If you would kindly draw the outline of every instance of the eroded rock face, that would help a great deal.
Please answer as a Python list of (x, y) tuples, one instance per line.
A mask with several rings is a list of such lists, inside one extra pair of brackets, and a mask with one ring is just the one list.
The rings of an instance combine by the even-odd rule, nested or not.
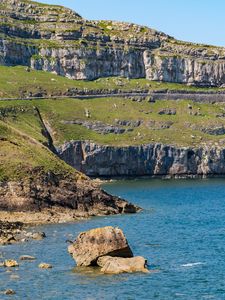
[(98, 258), (105, 255), (115, 256), (122, 257), (133, 257), (133, 254), (123, 233), (121, 229), (108, 226), (108, 227), (93, 229), (89, 231), (81, 233), (77, 238), (73, 244), (68, 247), (68, 250), (76, 262), (77, 266), (85, 266), (96, 265)]
[(177, 54), (171, 49), (171, 53), (163, 53), (160, 55), (157, 53), (151, 53), (147, 50), (144, 54), (144, 63), (146, 71), (146, 78), (150, 80), (163, 81), (170, 82), (185, 83), (193, 85), (208, 86), (219, 86), (223, 84), (225, 79), (224, 75), (225, 71), (225, 59), (218, 59), (214, 61), (210, 58), (206, 58), (192, 54), (188, 56), (183, 55), (183, 53)]
[(146, 267), (146, 259), (140, 256), (131, 258), (112, 257), (110, 256), (102, 256), (104, 257), (100, 257), (97, 261), (97, 263), (101, 268), (101, 272), (105, 273), (106, 274), (116, 274), (125, 273), (142, 272), (147, 273), (149, 272), (147, 268)]
[(90, 176), (102, 177), (127, 176), (162, 176), (166, 175), (175, 176), (190, 176), (225, 175), (225, 149), (217, 147), (204, 147), (191, 149), (187, 147), (180, 148), (178, 147), (160, 144), (149, 144), (137, 146), (123, 147), (118, 147), (98, 145), (90, 142), (73, 141), (63, 145), (59, 150), (61, 157), (72, 166)]
[(76, 178), (72, 175), (57, 175), (49, 172), (48, 174), (44, 174), (34, 173), (32, 177), (16, 182), (6, 182), (0, 183), (0, 210), (11, 211), (40, 211), (43, 209), (56, 207), (61, 208), (62, 212), (65, 209), (70, 209), (74, 211), (74, 214), (78, 213), (83, 213), (87, 216), (104, 215), (133, 212), (137, 212), (139, 208), (120, 198), (109, 195), (93, 183), (86, 177), (82, 174), (81, 179)]

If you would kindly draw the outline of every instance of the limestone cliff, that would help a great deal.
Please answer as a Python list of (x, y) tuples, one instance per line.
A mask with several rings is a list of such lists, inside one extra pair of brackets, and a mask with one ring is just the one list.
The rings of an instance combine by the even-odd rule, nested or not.
[(193, 148), (182, 148), (159, 144), (152, 144), (136, 146), (122, 147), (103, 146), (88, 142), (72, 141), (65, 144), (58, 149), (61, 156), (67, 163), (90, 176), (114, 177), (119, 176), (164, 176), (168, 175), (172, 177), (187, 176), (192, 176), (225, 175), (225, 149), (204, 147), (192, 149)]
[(132, 78), (146, 78), (152, 80), (157, 80), (207, 86), (219, 86), (225, 83), (224, 71), (225, 67), (225, 52), (224, 48), (180, 42), (165, 34), (146, 27), (128, 23), (107, 21), (92, 21), (84, 20), (79, 14), (60, 6), (51, 6), (23, 0), (2, 0), (0, 6), (0, 64), (7, 65), (21, 65), (30, 66), (35, 69), (48, 71), (65, 76), (72, 79), (85, 79), (90, 80), (101, 77), (112, 76), (122, 76)]

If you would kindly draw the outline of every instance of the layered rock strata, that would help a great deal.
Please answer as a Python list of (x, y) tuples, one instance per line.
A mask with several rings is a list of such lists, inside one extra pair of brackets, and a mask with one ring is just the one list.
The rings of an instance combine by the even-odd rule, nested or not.
[(137, 176), (164, 176), (168, 175), (173, 177), (180, 176), (192, 176), (225, 175), (225, 150), (218, 147), (185, 148), (159, 144), (150, 144), (137, 146), (121, 147), (106, 146), (100, 145), (87, 141), (72, 141), (63, 145), (58, 150), (62, 158), (70, 165), (90, 176), (97, 177)]
[(0, 182), (0, 211), (16, 211), (20, 212), (41, 211), (47, 209), (53, 209), (52, 213), (54, 212), (54, 208), (58, 208), (63, 213), (68, 209), (73, 212), (74, 216), (79, 216), (80, 214), (85, 217), (97, 215), (103, 215), (123, 213), (136, 213), (139, 209), (137, 206), (133, 205), (122, 199), (109, 195), (98, 187), (87, 178), (81, 175), (81, 180), (70, 174), (64, 175), (59, 175), (49, 172), (47, 174), (36, 172), (34, 172), (32, 177), (17, 181)]
[(58, 6), (50, 6), (30, 1), (20, 0), (2, 0), (0, 6), (0, 64), (7, 65), (23, 65), (30, 66), (35, 69), (48, 71), (74, 79), (84, 79), (91, 80), (99, 77), (114, 76), (120, 76), (132, 78), (145, 78), (152, 80), (182, 83), (204, 86), (222, 86), (225, 82), (225, 48), (181, 42), (165, 34), (146, 27), (128, 23), (107, 21), (89, 21), (84, 19), (76, 13), (68, 9)]

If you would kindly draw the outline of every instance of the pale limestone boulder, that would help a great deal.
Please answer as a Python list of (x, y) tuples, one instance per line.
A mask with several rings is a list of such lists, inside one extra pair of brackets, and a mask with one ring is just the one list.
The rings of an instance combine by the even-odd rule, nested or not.
[(4, 262), (4, 266), (10, 268), (14, 267), (18, 267), (19, 265), (17, 261), (10, 259), (9, 260), (5, 260)]
[(53, 266), (51, 264), (45, 263), (40, 263), (38, 267), (42, 269), (51, 269)]
[(146, 260), (145, 258), (140, 256), (129, 258), (114, 257), (108, 256), (102, 256), (104, 257), (100, 257), (97, 261), (97, 264), (101, 267), (101, 271), (106, 274), (116, 274), (123, 273), (142, 272), (147, 273), (149, 272), (147, 268), (146, 267)]
[(121, 229), (110, 227), (99, 228), (93, 229), (89, 231), (81, 233), (79, 235), (72, 245), (69, 246), (68, 249), (69, 252), (77, 263), (77, 266), (86, 266), (95, 265), (99, 257), (107, 255), (121, 257), (133, 257), (133, 254), (123, 233)]

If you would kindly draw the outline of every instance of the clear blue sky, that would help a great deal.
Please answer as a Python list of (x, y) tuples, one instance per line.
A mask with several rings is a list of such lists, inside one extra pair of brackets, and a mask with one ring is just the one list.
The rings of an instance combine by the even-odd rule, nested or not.
[(63, 5), (71, 8), (87, 19), (100, 20), (104, 19), (113, 20), (126, 21), (148, 26), (164, 32), (181, 40), (210, 44), (221, 46), (225, 46), (225, 0), (38, 0), (45, 3)]

